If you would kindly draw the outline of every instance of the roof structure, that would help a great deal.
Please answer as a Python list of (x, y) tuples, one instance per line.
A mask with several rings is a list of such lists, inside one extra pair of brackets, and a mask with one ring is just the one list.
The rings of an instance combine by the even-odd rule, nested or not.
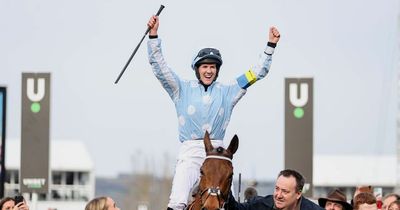
[(314, 163), (313, 182), (314, 186), (334, 186), (338, 187), (343, 186), (353, 186), (368, 185), (386, 187), (392, 187), (396, 185), (396, 178), (397, 160), (396, 155), (380, 155), (382, 156), (374, 155), (319, 155), (314, 156)]
[[(81, 141), (71, 140), (51, 140), (50, 143), (50, 166), (51, 170), (62, 171), (90, 171), (94, 170), (94, 164), (90, 156), (88, 151), (85, 146)], [(21, 145), (19, 140), (10, 140), (6, 142), (6, 152), (5, 157), (6, 169), (19, 169), (21, 153), (20, 154), (21, 148), (20, 150)]]

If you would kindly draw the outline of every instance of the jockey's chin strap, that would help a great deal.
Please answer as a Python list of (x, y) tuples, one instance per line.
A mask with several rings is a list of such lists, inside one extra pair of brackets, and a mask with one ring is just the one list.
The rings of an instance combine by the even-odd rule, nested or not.
[[(221, 192), (219, 186), (215, 187), (213, 187), (207, 188), (200, 193), (200, 197), (202, 197), (204, 193), (206, 193), (207, 191), (208, 194), (204, 201), (204, 203), (206, 202), (210, 195), (211, 196), (217, 196), (218, 202), (220, 204), (219, 209), (222, 210), (224, 210), (224, 208), (226, 201), (221, 198)], [(230, 158), (222, 156), (213, 155), (209, 155), (208, 157), (207, 155), (205, 159), (217, 159), (226, 160), (232, 163), (232, 161)], [(223, 201), (222, 205), (221, 206), (220, 202), (222, 199)], [(200, 203), (203, 205), (203, 202)], [(231, 186), (231, 182), (230, 185), (228, 186)], [(228, 196), (229, 198), (229, 193)]]

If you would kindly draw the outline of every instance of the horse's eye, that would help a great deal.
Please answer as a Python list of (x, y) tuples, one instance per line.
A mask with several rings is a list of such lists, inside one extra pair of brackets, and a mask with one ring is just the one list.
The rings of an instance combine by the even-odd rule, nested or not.
[(229, 175), (228, 179), (231, 180), (233, 177), (233, 173)]
[(201, 168), (200, 171), (201, 176), (205, 175), (204, 174), (203, 170)]

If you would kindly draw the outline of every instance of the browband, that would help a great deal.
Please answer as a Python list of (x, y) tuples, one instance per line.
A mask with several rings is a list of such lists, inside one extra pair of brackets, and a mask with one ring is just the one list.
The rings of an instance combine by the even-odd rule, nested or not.
[(231, 159), (227, 157), (214, 155), (209, 155), (211, 156), (206, 156), (205, 159), (213, 158), (216, 159), (221, 159), (226, 160), (230, 162), (232, 162), (232, 160)]

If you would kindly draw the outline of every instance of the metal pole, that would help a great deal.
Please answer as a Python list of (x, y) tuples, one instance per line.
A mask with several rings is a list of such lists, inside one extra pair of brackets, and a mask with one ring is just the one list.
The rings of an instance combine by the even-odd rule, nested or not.
[(238, 186), (238, 201), (240, 204), (240, 199), (241, 185), (241, 173), (239, 173), (239, 179), (238, 183), (239, 181)]

